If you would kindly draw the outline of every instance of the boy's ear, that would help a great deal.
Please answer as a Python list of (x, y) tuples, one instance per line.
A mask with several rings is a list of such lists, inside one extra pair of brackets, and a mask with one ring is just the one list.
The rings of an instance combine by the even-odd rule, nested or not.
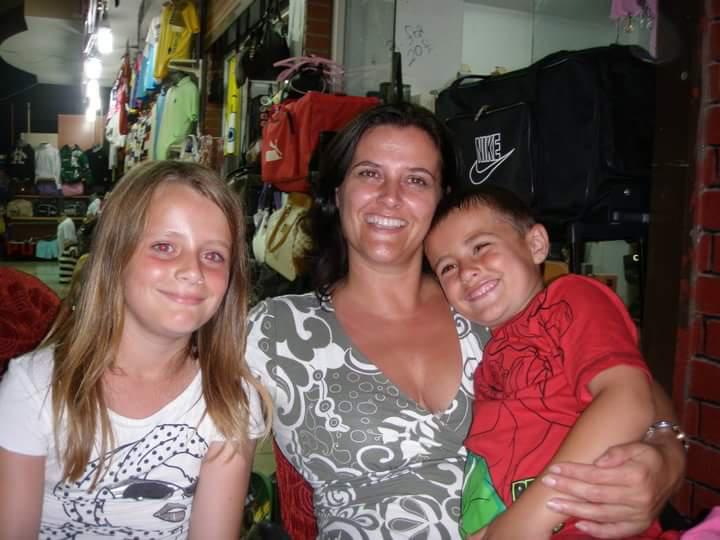
[(526, 234), (526, 242), (535, 264), (540, 264), (544, 262), (548, 255), (550, 246), (549, 243), (549, 236), (544, 226), (540, 224), (534, 224)]

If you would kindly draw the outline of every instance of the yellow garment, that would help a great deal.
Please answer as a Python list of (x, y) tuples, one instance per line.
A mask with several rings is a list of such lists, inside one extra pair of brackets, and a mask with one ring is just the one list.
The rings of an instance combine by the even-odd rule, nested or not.
[(240, 92), (237, 86), (236, 78), (235, 74), (236, 70), (236, 60), (237, 56), (233, 55), (227, 64), (227, 83), (225, 109), (225, 142), (224, 155), (233, 155), (237, 153), (238, 134), (237, 129), (238, 109)]
[[(169, 63), (172, 59), (185, 59), (190, 58), (193, 34), (199, 33), (200, 26), (196, 9), (192, 0), (182, 3), (176, 3), (167, 4), (162, 8), (161, 17), (160, 37), (158, 42), (156, 60), (153, 73), (155, 79), (162, 80), (167, 76)], [(182, 21), (182, 25), (172, 24), (172, 21)]]

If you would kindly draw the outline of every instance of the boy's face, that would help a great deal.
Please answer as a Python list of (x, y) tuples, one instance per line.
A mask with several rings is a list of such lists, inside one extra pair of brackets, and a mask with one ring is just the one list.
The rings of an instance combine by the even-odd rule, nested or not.
[(506, 218), (486, 206), (477, 206), (469, 209), (452, 211), (448, 216), (431, 230), (425, 241), (426, 255), (449, 301), (460, 313), (477, 323), (493, 328), (500, 326), (519, 313), (543, 287), (542, 276), (538, 265), (545, 260), (549, 247), (548, 237), (543, 225), (535, 225), (524, 235)]

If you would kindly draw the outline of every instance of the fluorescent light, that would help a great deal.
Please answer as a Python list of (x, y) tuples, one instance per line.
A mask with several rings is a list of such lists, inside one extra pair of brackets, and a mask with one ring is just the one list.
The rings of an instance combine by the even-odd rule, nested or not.
[(89, 57), (85, 60), (84, 67), (84, 72), (85, 76), (89, 79), (99, 79), (102, 73), (102, 64), (99, 58), (95, 57)]
[(86, 83), (86, 96), (90, 99), (96, 96), (99, 98), (100, 92), (99, 87), (99, 83), (97, 79), (89, 79)]
[(102, 54), (108, 54), (112, 53), (113, 49), (113, 37), (112, 30), (108, 27), (100, 27), (97, 32), (96, 39), (96, 43), (98, 51)]

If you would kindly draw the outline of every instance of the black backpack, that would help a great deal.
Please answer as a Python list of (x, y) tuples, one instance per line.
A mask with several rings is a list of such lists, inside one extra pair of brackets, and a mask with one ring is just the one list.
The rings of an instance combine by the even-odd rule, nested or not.
[(460, 153), (462, 177), (459, 181), (460, 189), (468, 189), (485, 182), (501, 185), (513, 191), (528, 203), (538, 217), (561, 221), (577, 219), (599, 209), (621, 208), (645, 211), (649, 203), (649, 183), (654, 142), (655, 102), (655, 67), (640, 47), (613, 45), (577, 51), (562, 51), (544, 58), (526, 68), (497, 76), (469, 76), (458, 79), (438, 96), (436, 110), (452, 132)]

